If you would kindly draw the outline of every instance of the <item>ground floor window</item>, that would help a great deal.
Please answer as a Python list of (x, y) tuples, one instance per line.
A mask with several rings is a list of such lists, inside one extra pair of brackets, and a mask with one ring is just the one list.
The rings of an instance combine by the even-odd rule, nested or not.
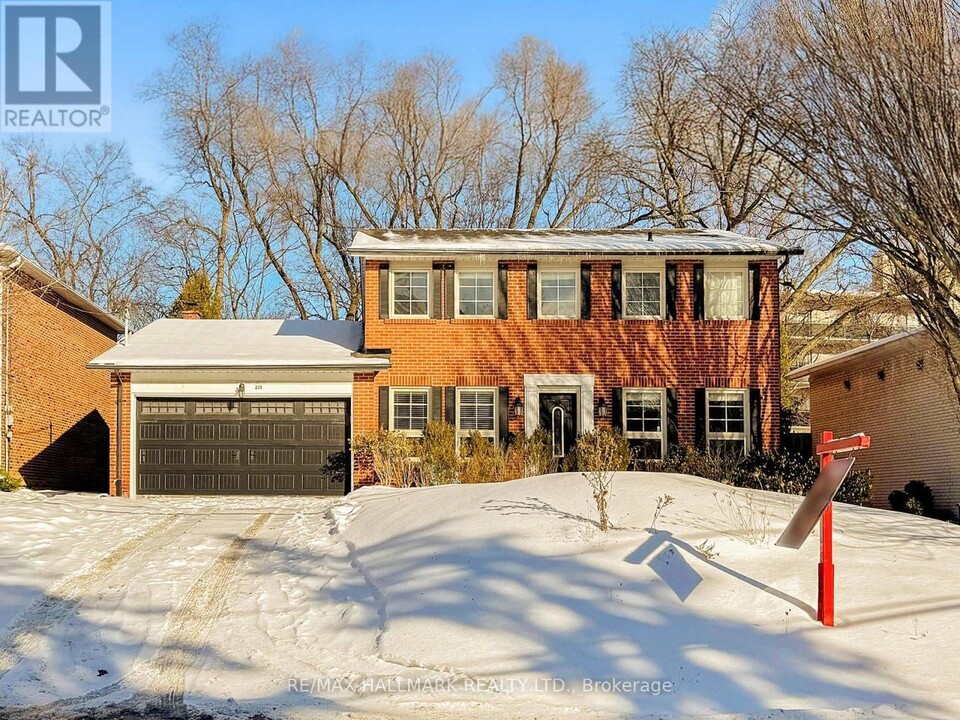
[(457, 388), (457, 430), (458, 438), (468, 437), (476, 433), (492, 442), (496, 441), (496, 390), (491, 388)]
[(428, 421), (429, 409), (429, 390), (425, 388), (406, 389), (402, 388), (391, 388), (390, 418), (392, 430), (396, 430), (412, 435), (420, 436)]
[(747, 392), (743, 390), (709, 390), (707, 394), (707, 439), (709, 451), (715, 454), (734, 456), (746, 454), (747, 448), (746, 419)]
[(624, 393), (624, 432), (639, 459), (663, 459), (665, 439), (664, 405), (664, 391), (657, 389), (626, 389)]

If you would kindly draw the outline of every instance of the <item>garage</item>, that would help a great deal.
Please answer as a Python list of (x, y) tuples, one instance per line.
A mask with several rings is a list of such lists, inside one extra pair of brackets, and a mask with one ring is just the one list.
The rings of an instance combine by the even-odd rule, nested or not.
[(140, 494), (313, 495), (344, 495), (350, 470), (348, 437), (350, 403), (348, 399), (259, 399), (253, 400), (162, 398), (138, 399), (137, 416), (138, 457), (137, 462), (137, 486)]
[(111, 437), (112, 493), (127, 495), (341, 496), (353, 490), (352, 421), (357, 409), (352, 396), (355, 381), (370, 382), (376, 374), (390, 368), (388, 356), (363, 351), (361, 323), (344, 321), (260, 319), (179, 319), (156, 319), (89, 363), (90, 368), (109, 371), (116, 391), (116, 424)]

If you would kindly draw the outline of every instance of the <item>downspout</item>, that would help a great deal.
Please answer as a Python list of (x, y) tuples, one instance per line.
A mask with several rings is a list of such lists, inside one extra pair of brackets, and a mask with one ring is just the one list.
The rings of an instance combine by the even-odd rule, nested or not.
[(11, 373), (10, 360), (10, 330), (12, 311), (10, 304), (10, 295), (9, 278), (20, 266), (23, 260), (18, 254), (13, 261), (5, 264), (0, 264), (0, 324), (0, 414), (3, 436), (1, 445), (3, 454), (2, 459), (2, 467), (5, 472), (9, 472), (11, 468), (11, 457), (13, 428), (13, 410), (10, 389), (10, 377)]
[(123, 444), (123, 384), (122, 373), (115, 373), (117, 390), (116, 405), (116, 433), (115, 445), (116, 449), (115, 470), (115, 496), (122, 496), (122, 480), (123, 464), (122, 460)]

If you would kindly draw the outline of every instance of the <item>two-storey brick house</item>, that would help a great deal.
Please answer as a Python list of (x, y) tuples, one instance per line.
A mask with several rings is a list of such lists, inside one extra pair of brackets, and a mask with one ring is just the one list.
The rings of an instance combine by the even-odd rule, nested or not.
[(117, 493), (338, 494), (375, 480), (369, 468), (354, 461), (351, 437), (381, 427), (418, 435), (430, 419), (453, 423), (461, 435), (478, 432), (497, 442), (544, 427), (551, 435), (556, 457), (565, 456), (580, 434), (600, 424), (621, 428), (643, 456), (658, 459), (679, 443), (738, 453), (779, 444), (780, 362), (778, 268), (787, 248), (726, 232), (686, 230), (619, 231), (509, 230), (471, 231), (373, 230), (357, 232), (350, 251), (361, 261), (364, 284), (364, 324), (313, 320), (159, 320), (91, 362), (90, 367), (112, 370), (117, 397), (119, 438), (112, 461)]
[[(510, 230), (486, 231), (368, 230), (357, 233), (350, 250), (363, 261), (365, 312), (364, 351), (389, 357), (390, 370), (355, 376), (355, 430), (384, 427), (417, 435), (429, 419), (453, 423), (461, 435), (477, 431), (499, 441), (543, 427), (550, 433), (557, 457), (565, 454), (581, 433), (603, 424), (622, 429), (645, 458), (660, 458), (675, 444), (699, 445), (734, 453), (779, 445), (780, 379), (778, 267), (786, 248), (726, 232), (686, 230)], [(356, 482), (370, 482), (369, 471), (358, 467)]]

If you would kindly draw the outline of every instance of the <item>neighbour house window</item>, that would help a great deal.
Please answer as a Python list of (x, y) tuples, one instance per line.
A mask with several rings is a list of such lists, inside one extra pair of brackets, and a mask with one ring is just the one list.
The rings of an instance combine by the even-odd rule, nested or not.
[(625, 314), (629, 317), (638, 317), (657, 318), (662, 317), (662, 272), (656, 271), (628, 272), (624, 272), (624, 298)]
[(458, 312), (459, 316), (476, 317), (494, 317), (494, 274), (490, 272), (472, 272), (461, 272), (457, 273), (458, 297)]
[(397, 389), (391, 388), (391, 429), (403, 432), (412, 435), (420, 435), (428, 422), (429, 408), (429, 390), (425, 388), (419, 389)]
[(496, 391), (491, 389), (458, 388), (457, 393), (457, 433), (459, 438), (468, 437), (475, 433), (479, 433), (482, 437), (487, 438), (494, 443), (496, 439)]
[(746, 391), (738, 390), (707, 391), (707, 440), (709, 450), (715, 454), (731, 456), (744, 455), (747, 449), (746, 418)]
[(707, 319), (746, 319), (746, 270), (706, 270), (705, 277), (706, 314)]
[(664, 393), (660, 390), (624, 390), (624, 432), (641, 459), (663, 459), (665, 430), (664, 413)]
[(427, 317), (429, 309), (429, 270), (416, 270), (414, 271), (392, 271), (391, 276), (393, 299), (392, 308), (393, 316), (400, 317)]
[(578, 271), (544, 271), (538, 273), (540, 298), (539, 317), (546, 318), (579, 318), (578, 303)]

